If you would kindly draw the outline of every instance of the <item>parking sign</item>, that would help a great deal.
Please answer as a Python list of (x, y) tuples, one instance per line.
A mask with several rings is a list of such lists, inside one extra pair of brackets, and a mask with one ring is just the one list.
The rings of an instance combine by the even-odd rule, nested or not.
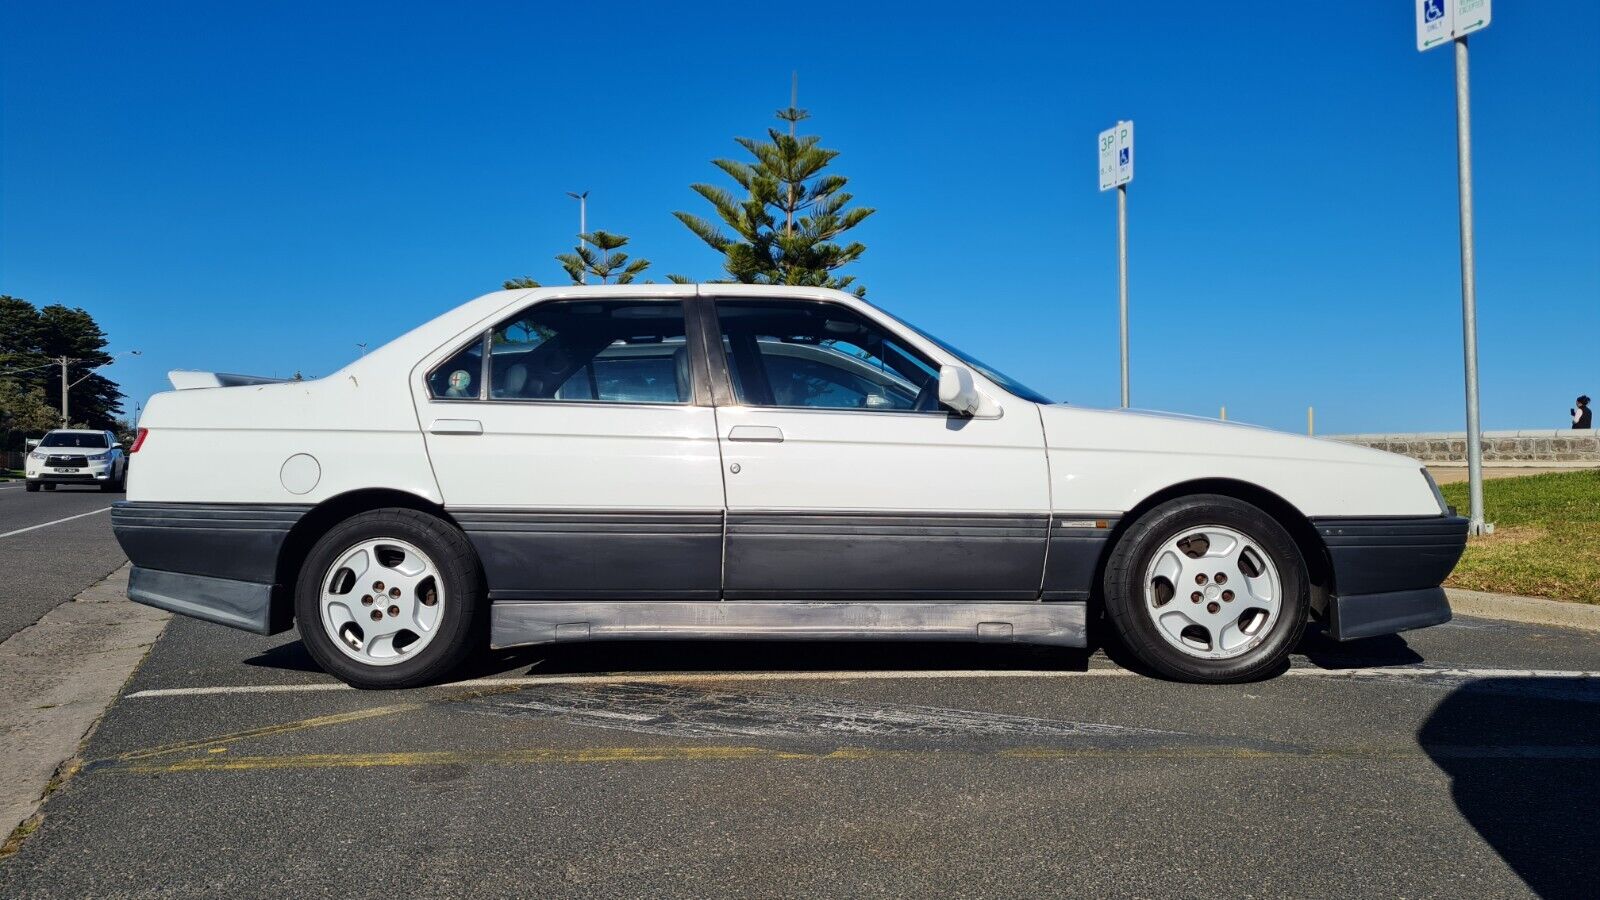
[(1130, 183), (1133, 177), (1133, 123), (1125, 120), (1099, 134), (1099, 184), (1102, 191)]
[(1491, 18), (1491, 0), (1416, 0), (1417, 49), (1423, 52), (1487, 27)]

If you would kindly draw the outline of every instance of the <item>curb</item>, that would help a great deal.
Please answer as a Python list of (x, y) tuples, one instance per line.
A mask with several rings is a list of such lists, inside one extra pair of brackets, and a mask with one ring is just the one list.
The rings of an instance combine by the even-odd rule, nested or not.
[(1452, 588), (1446, 588), (1452, 614), (1524, 623), (1553, 626), (1600, 632), (1600, 606), (1578, 603)]
[(125, 595), (129, 566), (125, 564), (44, 615), (0, 644), (0, 784), (0, 859), (16, 849), (37, 824), (41, 803), (74, 771), (71, 762), (97, 727), (105, 710), (114, 702), (165, 627), (170, 614), (132, 603)]

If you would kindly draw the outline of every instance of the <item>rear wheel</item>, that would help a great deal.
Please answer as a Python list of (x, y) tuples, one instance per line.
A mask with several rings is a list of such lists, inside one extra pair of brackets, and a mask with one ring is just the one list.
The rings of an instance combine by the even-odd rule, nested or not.
[(1254, 505), (1223, 495), (1195, 495), (1164, 503), (1138, 519), (1119, 541), (1107, 565), (1105, 591), (1108, 614), (1121, 640), (1140, 660), (1166, 676), (1189, 681), (1223, 683), (1253, 680), (1279, 668), (1306, 628), (1310, 589), (1305, 564), (1293, 539), (1275, 519)]
[(311, 654), (327, 671), (353, 686), (368, 688), (412, 687), (437, 681), (456, 668), (478, 644), (482, 629), (483, 592), (472, 547), (457, 529), (425, 513), (408, 509), (386, 509), (359, 514), (333, 528), (317, 543), (303, 563), (296, 590), (297, 629)]

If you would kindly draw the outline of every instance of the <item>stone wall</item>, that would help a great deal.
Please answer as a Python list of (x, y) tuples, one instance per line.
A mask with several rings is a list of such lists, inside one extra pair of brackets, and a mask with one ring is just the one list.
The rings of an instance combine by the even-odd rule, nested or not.
[[(1484, 463), (1500, 466), (1581, 467), (1600, 467), (1600, 430), (1552, 430), (1486, 431), (1480, 435)], [(1464, 432), (1414, 433), (1331, 435), (1330, 439), (1402, 454), (1435, 465), (1466, 465), (1466, 437)]]

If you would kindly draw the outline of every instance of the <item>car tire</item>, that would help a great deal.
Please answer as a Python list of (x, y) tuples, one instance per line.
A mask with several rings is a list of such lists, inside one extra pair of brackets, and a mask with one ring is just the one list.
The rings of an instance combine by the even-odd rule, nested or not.
[(1134, 657), (1161, 675), (1178, 680), (1205, 683), (1236, 683), (1259, 679), (1277, 672), (1305, 632), (1309, 610), (1309, 578), (1298, 546), (1280, 522), (1256, 506), (1226, 495), (1194, 495), (1166, 502), (1141, 515), (1120, 538), (1107, 563), (1104, 580), (1105, 609), (1117, 635)]
[[(295, 597), (296, 626), (308, 651), (326, 672), (357, 688), (389, 689), (420, 686), (441, 680), (484, 644), (485, 605), (480, 566), (471, 545), (457, 528), (423, 511), (392, 507), (359, 514), (331, 528), (308, 553), (297, 578)], [(426, 579), (433, 578), (434, 604), (427, 603)], [(423, 627), (422, 617), (430, 612), (435, 616), (431, 628)], [(365, 563), (373, 567), (358, 576), (352, 571)], [(386, 640), (391, 656), (378, 655)], [(371, 628), (375, 638), (368, 640), (362, 626)], [(384, 559), (385, 547), (393, 559)]]
[(25, 483), (25, 492), (38, 492), (40, 488), (40, 483), (29, 481)]
[(52, 484), (44, 484), (40, 486), (47, 491), (55, 491), (58, 485)]

